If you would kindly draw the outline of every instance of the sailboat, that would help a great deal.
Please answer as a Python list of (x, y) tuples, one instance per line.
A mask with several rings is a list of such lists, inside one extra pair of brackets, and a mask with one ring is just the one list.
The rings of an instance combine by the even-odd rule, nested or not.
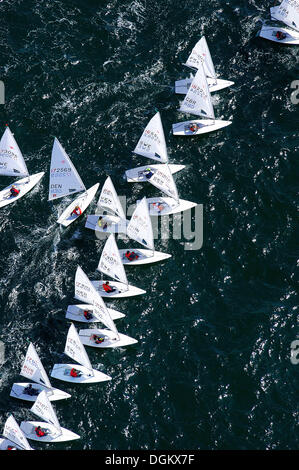
[[(87, 190), (69, 157), (61, 145), (57, 138), (55, 138), (52, 151), (50, 172), (49, 195), (48, 200), (50, 201), (83, 191), (85, 192), (77, 197), (63, 212), (57, 221), (60, 224), (65, 227), (69, 226), (73, 222), (84, 212), (94, 198), (99, 186), (99, 182)], [(78, 205), (81, 212), (78, 216), (73, 212)]]
[[(94, 313), (94, 308), (92, 304), (93, 298), (92, 294), (93, 286), (80, 266), (78, 266), (76, 271), (75, 280), (75, 298), (83, 302), (89, 302), (89, 303), (74, 305), (69, 305), (66, 314), (66, 318), (75, 321), (87, 323), (93, 323), (101, 321)], [(107, 307), (110, 316), (114, 320), (119, 319), (125, 317), (124, 314), (116, 310)], [(87, 277), (88, 283), (86, 280)]]
[(119, 333), (102, 298), (81, 268), (80, 276), (82, 288), (87, 292), (88, 292), (89, 298), (93, 306), (93, 313), (96, 319), (104, 324), (109, 329), (102, 329), (98, 328), (94, 329), (85, 329), (79, 331), (79, 337), (82, 343), (82, 344), (98, 348), (111, 348), (127, 346), (138, 342), (137, 340), (121, 333)]
[(279, 43), (287, 45), (299, 45), (299, 0), (283, 0), (280, 5), (275, 6), (270, 8), (271, 18), (273, 20), (277, 20), (283, 23), (289, 27), (283, 27), (271, 26), (263, 25), (259, 33), (259, 36), (265, 39)]
[[(165, 164), (147, 181), (168, 195), (169, 197), (162, 196), (159, 197), (147, 198), (146, 201), (148, 205), (150, 215), (153, 216), (168, 215), (177, 213), (188, 210), (197, 205), (196, 203), (181, 199), (179, 197), (176, 185), (167, 164)], [(137, 204), (140, 202), (138, 199)]]
[(186, 95), (180, 107), (180, 111), (199, 116), (205, 117), (205, 119), (196, 120), (181, 122), (172, 125), (172, 130), (174, 135), (186, 136), (199, 135), (221, 129), (231, 124), (231, 121), (215, 120), (215, 116), (210, 93), (202, 63), (198, 63), (198, 70)]
[[(51, 373), (51, 377), (67, 382), (88, 384), (111, 380), (111, 377), (97, 370), (93, 369), (88, 356), (76, 330), (76, 329), (72, 323), (69, 328), (64, 351), (65, 354), (80, 364), (55, 364)], [(71, 371), (75, 369), (77, 372), (77, 376), (71, 375)]]
[[(171, 257), (171, 255), (166, 253), (155, 251), (154, 242), (153, 230), (147, 202), (145, 196), (137, 205), (133, 213), (127, 228), (127, 235), (131, 238), (147, 248), (147, 249), (136, 248), (122, 249), (119, 250), (123, 264), (128, 265), (141, 265), (159, 262)], [(138, 258), (130, 260), (126, 257), (126, 253), (133, 251)]]
[[(93, 285), (102, 297), (115, 299), (120, 298), (130, 297), (147, 293), (146, 291), (131, 285), (129, 285), (125, 271), (119, 251), (113, 234), (111, 233), (104, 246), (100, 260), (97, 268), (102, 274), (106, 274), (114, 279), (114, 281), (107, 281), (102, 279), (101, 281), (91, 281)], [(113, 291), (108, 292), (103, 288), (108, 282)]]
[(88, 215), (86, 222), (85, 227), (99, 232), (116, 233), (125, 233), (128, 221), (127, 221), (121, 204), (112, 181), (110, 177), (108, 176), (103, 186), (97, 205), (97, 207), (99, 214)]
[[(196, 44), (184, 65), (197, 70), (200, 63), (202, 63), (204, 68), (210, 93), (218, 91), (228, 87), (234, 84), (234, 82), (217, 78), (212, 58), (209, 49), (207, 42), (204, 35)], [(194, 75), (190, 78), (176, 81), (175, 84), (175, 93), (180, 94), (187, 94), (189, 88), (192, 82)]]
[(20, 374), (21, 375), (34, 381), (37, 386), (33, 387), (31, 383), (14, 383), (10, 395), (12, 397), (28, 401), (35, 401), (39, 393), (43, 390), (45, 390), (50, 401), (52, 401), (69, 398), (71, 395), (65, 392), (55, 388), (53, 388), (51, 384), (44, 368), (32, 343), (30, 342), (26, 355)]
[[(133, 152), (144, 157), (160, 162), (160, 164), (151, 165), (134, 168), (126, 171), (125, 174), (128, 182), (145, 182), (149, 176), (161, 167), (161, 163), (168, 163), (168, 157), (166, 143), (160, 113), (158, 111), (147, 125)], [(186, 167), (183, 165), (169, 164), (170, 171), (174, 174)]]
[[(30, 410), (30, 411), (46, 421), (23, 421), (20, 427), (27, 439), (50, 443), (55, 443), (73, 440), (80, 439), (79, 435), (65, 428), (61, 427), (53, 407), (47, 395), (45, 390), (42, 390)], [(35, 430), (39, 426), (44, 435), (39, 437)]]
[(0, 450), (34, 450), (30, 445), (25, 436), (23, 432), (20, 428), (12, 414), (7, 419), (4, 426), (3, 434), (4, 438), (0, 438)]
[[(0, 191), (0, 207), (3, 207), (14, 202), (22, 197), (32, 189), (40, 180), (44, 176), (44, 171), (30, 176), (22, 154), (12, 133), (8, 127), (7, 127), (0, 141), (0, 175), (8, 176), (23, 177), (23, 178), (16, 181)], [(13, 185), (15, 188), (15, 195), (11, 192)]]

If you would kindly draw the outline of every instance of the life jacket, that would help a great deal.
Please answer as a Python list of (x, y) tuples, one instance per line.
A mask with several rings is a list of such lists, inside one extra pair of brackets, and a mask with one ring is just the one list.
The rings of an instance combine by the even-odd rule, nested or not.
[(82, 214), (82, 212), (80, 208), (80, 207), (76, 208), (75, 208), (72, 213), (78, 216)]
[(131, 260), (131, 253), (125, 253), (125, 257), (129, 260)]
[(11, 188), (10, 191), (12, 195), (18, 195), (20, 192), (21, 191), (16, 188)]
[(112, 291), (112, 289), (109, 285), (105, 284), (103, 284), (103, 289), (106, 290), (104, 291), (108, 293)]
[(95, 339), (95, 343), (98, 344), (102, 343), (103, 341), (104, 343), (104, 338), (100, 337), (96, 336), (98, 337), (93, 338)]
[(92, 316), (92, 315), (89, 311), (85, 310), (87, 311), (84, 311), (84, 316), (88, 321)]
[(75, 369), (73, 369), (75, 368), (71, 369), (70, 374), (70, 376), (74, 377), (78, 377), (78, 375)]
[(41, 429), (35, 428), (36, 435), (39, 437), (41, 437), (45, 435), (45, 431), (44, 433)]

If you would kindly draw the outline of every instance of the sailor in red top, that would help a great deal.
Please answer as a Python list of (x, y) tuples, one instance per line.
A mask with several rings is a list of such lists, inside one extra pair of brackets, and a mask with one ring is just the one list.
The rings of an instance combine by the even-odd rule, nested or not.
[(78, 373), (78, 371), (74, 368), (72, 368), (70, 372), (70, 376), (72, 377), (76, 377), (75, 378), (80, 376), (82, 374)]
[(135, 252), (134, 251), (130, 252), (129, 250), (125, 253), (125, 257), (130, 261), (132, 261), (136, 259), (136, 261), (139, 257), (139, 255), (135, 254)]
[(13, 184), (11, 188), (10, 187), (10, 192), (12, 196), (17, 196), (20, 192), (19, 188), (18, 190)]
[(82, 212), (79, 206), (77, 205), (74, 209), (71, 214), (72, 215), (80, 216), (82, 213)]
[(115, 288), (110, 286), (109, 283), (109, 281), (106, 281), (106, 283), (103, 283), (102, 286), (105, 292), (108, 293), (114, 292), (116, 290)]
[(42, 437), (46, 435), (47, 434), (43, 431), (42, 430), (40, 426), (39, 426), (35, 428), (35, 432), (38, 437)]

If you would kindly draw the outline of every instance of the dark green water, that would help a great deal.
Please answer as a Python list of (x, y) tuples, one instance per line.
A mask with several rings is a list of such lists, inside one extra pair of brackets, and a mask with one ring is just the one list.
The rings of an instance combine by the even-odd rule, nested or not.
[[(73, 394), (71, 399), (54, 403), (61, 425), (80, 434), (81, 440), (50, 447), (31, 442), (35, 448), (66, 449), (298, 449), (298, 367), (290, 363), (290, 343), (296, 339), (298, 321), (295, 275), (297, 238), (295, 233), (298, 135), (298, 107), (290, 102), (291, 82), (298, 78), (298, 48), (274, 46), (255, 37), (273, 1), (205, 0), (114, 0), (110, 1), (26, 0), (5, 0), (0, 3), (0, 77), (6, 85), (6, 105), (0, 105), (1, 135), (8, 123), (22, 151), (31, 174), (46, 171), (40, 185), (20, 201), (0, 210), (0, 339), (5, 343), (5, 362), (0, 371), (0, 428), (10, 412), (19, 421), (33, 418), (28, 405), (8, 397), (14, 381), (22, 381), (19, 371), (30, 340), (34, 343), (49, 374), (54, 363), (67, 361), (63, 351), (69, 324), (65, 318), (66, 306), (74, 301), (74, 274), (79, 263), (91, 279), (99, 278), (96, 268), (104, 244), (84, 227), (86, 215), (67, 230), (61, 230), (55, 220), (69, 201), (47, 202), (50, 158), (54, 135), (62, 142), (88, 188), (111, 175), (119, 195), (126, 195), (130, 204), (141, 197), (159, 194), (153, 187), (127, 184), (123, 178), (124, 170), (145, 163), (131, 153), (149, 119), (160, 110), (171, 161), (188, 166), (175, 177), (180, 196), (204, 205), (204, 246), (198, 251), (186, 251), (179, 240), (158, 240), (155, 247), (174, 256), (163, 264), (127, 270), (129, 283), (148, 290), (146, 296), (115, 302), (113, 306), (127, 315), (116, 323), (120, 331), (138, 339), (139, 343), (128, 349), (101, 352), (87, 349), (93, 366), (113, 376), (109, 383), (78, 387), (52, 380), (52, 384)], [(235, 85), (213, 96), (216, 117), (233, 120), (233, 124), (219, 133), (201, 138), (180, 139), (171, 135), (171, 124), (186, 118), (177, 111), (181, 97), (174, 94), (174, 80), (188, 76), (188, 70), (181, 65), (200, 36), (206, 36), (219, 77), (235, 81)], [(12, 180), (1, 176), (1, 189)]]

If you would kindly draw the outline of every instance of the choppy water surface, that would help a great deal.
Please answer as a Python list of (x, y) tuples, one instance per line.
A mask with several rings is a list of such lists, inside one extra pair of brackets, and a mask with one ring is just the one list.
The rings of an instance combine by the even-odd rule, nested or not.
[[(296, 156), (298, 149), (298, 107), (290, 102), (291, 82), (298, 78), (298, 49), (272, 45), (255, 37), (273, 2), (241, 1), (114, 0), (109, 2), (53, 0), (13, 0), (0, 2), (0, 35), (1, 77), (6, 87), (6, 105), (0, 107), (1, 135), (8, 123), (23, 153), (30, 172), (46, 171), (41, 184), (22, 200), (0, 210), (0, 338), (5, 344), (6, 352), (0, 380), (1, 430), (9, 413), (13, 413), (18, 422), (33, 418), (29, 405), (8, 397), (13, 381), (20, 381), (19, 371), (30, 340), (35, 345), (49, 374), (54, 363), (66, 361), (63, 351), (69, 324), (65, 318), (66, 305), (74, 302), (74, 274), (79, 263), (91, 279), (99, 278), (96, 268), (104, 244), (84, 227), (85, 217), (64, 231), (55, 222), (68, 201), (47, 202), (50, 158), (54, 135), (60, 140), (88, 187), (111, 176), (119, 195), (126, 195), (130, 204), (140, 197), (159, 194), (153, 186), (127, 184), (123, 177), (124, 170), (145, 163), (131, 153), (148, 121), (156, 111), (160, 111), (171, 161), (186, 165), (186, 169), (175, 176), (180, 197), (204, 204), (204, 245), (199, 251), (186, 251), (180, 240), (157, 240), (156, 248), (173, 254), (171, 259), (159, 265), (127, 269), (129, 282), (147, 290), (146, 296), (114, 302), (113, 306), (127, 315), (116, 323), (119, 330), (139, 339), (139, 343), (130, 348), (112, 351), (87, 350), (92, 364), (112, 376), (113, 380), (104, 384), (78, 387), (52, 380), (54, 385), (71, 393), (72, 399), (54, 403), (61, 425), (81, 435), (81, 440), (54, 446), (34, 444), (35, 448), (80, 449), (291, 449), (298, 447), (298, 413), (296, 391), (299, 367), (290, 363), (290, 342), (296, 339), (297, 322), (295, 274)], [(235, 86), (213, 95), (216, 117), (233, 120), (233, 124), (219, 133), (200, 138), (174, 138), (170, 125), (186, 118), (177, 111), (181, 97), (174, 94), (174, 80), (188, 76), (188, 70), (181, 65), (201, 35), (206, 35), (217, 72), (222, 78), (234, 80)], [(0, 177), (1, 189), (12, 180)], [(125, 242), (119, 239), (119, 247), (126, 247)]]

